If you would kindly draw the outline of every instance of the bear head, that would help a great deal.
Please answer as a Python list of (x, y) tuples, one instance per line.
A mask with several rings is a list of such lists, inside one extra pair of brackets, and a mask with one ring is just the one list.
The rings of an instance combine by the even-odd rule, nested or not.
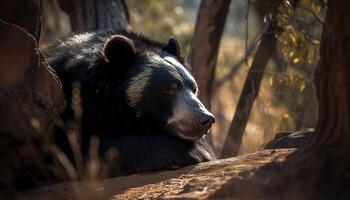
[(162, 48), (146, 50), (138, 47), (131, 38), (121, 35), (113, 35), (105, 41), (102, 51), (102, 55), (109, 66), (113, 68), (114, 72), (123, 77), (122, 83), (123, 101), (132, 110), (135, 120), (141, 121), (144, 126), (144, 131), (149, 130), (158, 130), (175, 136), (187, 141), (195, 141), (201, 138), (208, 132), (215, 120), (213, 114), (209, 112), (197, 97), (198, 91), (198, 87), (195, 80), (185, 67), (186, 65), (181, 57), (181, 47), (175, 38), (170, 38), (167, 44), (164, 44)]

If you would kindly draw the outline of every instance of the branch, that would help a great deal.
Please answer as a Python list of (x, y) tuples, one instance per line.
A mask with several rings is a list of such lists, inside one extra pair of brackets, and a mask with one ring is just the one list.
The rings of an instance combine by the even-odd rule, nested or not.
[[(223, 83), (232, 78), (232, 76), (236, 74), (236, 72), (240, 69), (240, 65), (241, 66), (246, 62), (247, 58), (251, 56), (255, 48), (256, 44), (256, 41), (254, 44), (250, 46), (246, 52), (246, 53), (245, 57), (241, 58), (236, 64), (231, 67), (230, 71), (219, 80), (218, 79), (214, 85), (214, 88), (218, 88), (222, 86)], [(215, 89), (214, 91), (216, 91)]]
[(323, 25), (324, 23), (325, 22), (321, 20), (315, 12), (308, 8), (302, 7), (301, 8), (309, 12), (314, 16), (317, 21)]

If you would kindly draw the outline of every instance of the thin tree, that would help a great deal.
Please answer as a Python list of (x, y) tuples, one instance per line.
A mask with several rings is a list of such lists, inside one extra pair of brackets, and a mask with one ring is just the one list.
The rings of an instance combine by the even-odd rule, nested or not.
[[(242, 139), (254, 102), (258, 95), (260, 87), (268, 61), (271, 57), (275, 49), (278, 37), (282, 33), (283, 29), (278, 26), (276, 19), (278, 12), (277, 8), (285, 2), (281, 0), (279, 4), (277, 5), (273, 14), (272, 19), (263, 34), (257, 51), (247, 75), (246, 79), (237, 104), (235, 113), (225, 140), (224, 146), (221, 155), (222, 158), (225, 158), (238, 155), (239, 150), (241, 145)], [(294, 8), (296, 6), (297, 0), (293, 0), (291, 3)]]
[(215, 76), (215, 72), (219, 47), (220, 42), (222, 35), (231, 0), (222, 0), (218, 1), (214, 0), (202, 0), (199, 9), (196, 22), (195, 29), (192, 39), (191, 45), (191, 49), (188, 60), (190, 65), (192, 66), (192, 71), (197, 81), (200, 93), (199, 92), (199, 97), (207, 108), (210, 108), (213, 81)]
[(60, 7), (70, 16), (71, 21), (71, 25), (73, 32), (77, 33), (81, 32), (101, 30), (112, 29), (130, 29), (129, 22), (129, 14), (127, 6), (124, 0), (66, 0), (59, 0)]

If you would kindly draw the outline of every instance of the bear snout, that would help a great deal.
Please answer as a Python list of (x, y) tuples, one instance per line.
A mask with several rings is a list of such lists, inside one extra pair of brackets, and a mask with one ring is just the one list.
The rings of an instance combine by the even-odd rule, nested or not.
[(215, 122), (215, 118), (213, 114), (209, 112), (199, 112), (196, 117), (196, 122), (198, 127), (199, 125), (200, 129), (205, 130), (205, 132), (209, 132), (208, 131)]

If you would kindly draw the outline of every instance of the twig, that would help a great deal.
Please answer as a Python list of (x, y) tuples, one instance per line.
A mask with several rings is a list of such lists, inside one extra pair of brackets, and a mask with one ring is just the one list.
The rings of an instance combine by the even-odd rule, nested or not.
[(250, 4), (250, 0), (248, 2), (245, 18), (246, 22), (246, 24), (245, 29), (246, 27), (245, 34), (245, 65), (248, 69), (249, 66), (248, 61), (248, 40), (249, 34), (248, 36), (249, 32), (248, 33), (249, 29), (249, 18)]
[[(234, 75), (236, 74), (236, 73), (240, 68), (240, 66), (246, 62), (247, 58), (251, 56), (254, 50), (257, 43), (256, 41), (254, 44), (249, 47), (247, 52), (246, 53), (245, 57), (243, 58), (234, 65), (231, 67), (230, 71), (219, 80), (218, 79), (214, 85), (214, 88), (218, 88), (222, 86), (222, 84), (228, 80)], [(216, 91), (215, 89), (214, 91)]]
[(308, 8), (302, 7), (301, 8), (309, 12), (314, 16), (317, 21), (323, 25), (324, 23), (325, 22), (321, 20), (315, 12)]

